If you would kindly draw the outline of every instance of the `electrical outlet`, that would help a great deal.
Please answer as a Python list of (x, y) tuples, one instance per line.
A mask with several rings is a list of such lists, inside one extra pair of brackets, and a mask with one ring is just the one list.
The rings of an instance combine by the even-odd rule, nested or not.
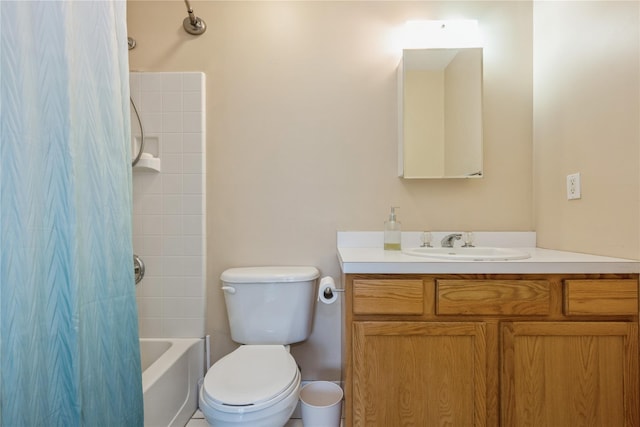
[(581, 180), (580, 173), (576, 173), (567, 175), (566, 181), (567, 185), (567, 200), (581, 199)]

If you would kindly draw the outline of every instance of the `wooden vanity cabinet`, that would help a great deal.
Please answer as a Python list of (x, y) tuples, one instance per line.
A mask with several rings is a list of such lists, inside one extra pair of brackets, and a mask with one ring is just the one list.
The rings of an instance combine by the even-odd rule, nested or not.
[(370, 275), (346, 274), (345, 279), (345, 318), (344, 349), (345, 427), (438, 426), (640, 426), (638, 364), (638, 275)]
[(502, 331), (501, 426), (638, 426), (638, 346), (638, 330), (636, 322), (505, 322), (501, 327)]
[(355, 425), (380, 426), (409, 425), (419, 426), (445, 425), (458, 426), (485, 425), (484, 416), (486, 401), (486, 349), (485, 324), (481, 322), (365, 322), (353, 323), (353, 408)]

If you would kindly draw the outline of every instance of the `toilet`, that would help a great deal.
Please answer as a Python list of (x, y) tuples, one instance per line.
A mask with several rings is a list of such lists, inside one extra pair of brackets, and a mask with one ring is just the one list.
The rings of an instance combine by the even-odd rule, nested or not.
[(295, 360), (289, 351), (289, 345), (306, 340), (311, 331), (316, 292), (316, 283), (320, 272), (314, 267), (284, 267), (249, 267), (228, 269), (222, 273), (221, 278), (231, 333), (231, 338), (241, 346), (215, 363), (207, 372), (200, 388), (199, 406), (209, 425), (216, 427), (239, 426), (264, 427), (282, 427), (287, 423), (298, 402), (301, 382), (301, 375)]

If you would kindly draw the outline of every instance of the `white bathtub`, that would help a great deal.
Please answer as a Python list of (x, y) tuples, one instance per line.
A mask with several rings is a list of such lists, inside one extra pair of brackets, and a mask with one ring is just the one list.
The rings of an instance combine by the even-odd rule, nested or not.
[(141, 338), (140, 343), (142, 370), (142, 378), (144, 409), (144, 427), (184, 427), (197, 408), (198, 403), (197, 388), (199, 379), (203, 377), (204, 367), (204, 339), (152, 338)]

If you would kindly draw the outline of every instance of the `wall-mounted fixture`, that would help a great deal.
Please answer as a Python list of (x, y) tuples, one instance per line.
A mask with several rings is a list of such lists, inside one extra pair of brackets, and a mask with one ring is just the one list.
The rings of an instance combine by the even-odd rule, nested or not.
[(464, 48), (481, 47), (480, 33), (479, 32), (477, 20), (412, 20), (405, 23), (403, 34), (403, 46), (405, 49), (436, 48)]
[(482, 48), (478, 47), (477, 21), (410, 21), (405, 28), (406, 45), (398, 70), (398, 140), (399, 146), (398, 175), (405, 178), (478, 178), (483, 176), (482, 129)]
[(199, 35), (203, 34), (206, 30), (206, 25), (205, 21), (195, 15), (193, 9), (192, 9), (188, 0), (184, 0), (187, 8), (188, 17), (183, 20), (183, 26), (186, 32), (193, 35)]

